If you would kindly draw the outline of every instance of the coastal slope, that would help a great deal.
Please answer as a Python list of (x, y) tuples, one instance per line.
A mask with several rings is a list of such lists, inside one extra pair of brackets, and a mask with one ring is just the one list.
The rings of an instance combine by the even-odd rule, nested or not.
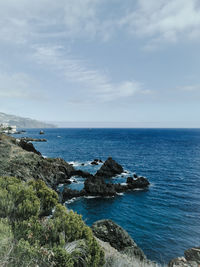
[(0, 124), (5, 123), (7, 123), (9, 125), (14, 125), (18, 128), (55, 128), (56, 126), (52, 124), (50, 124), (36, 120), (30, 119), (31, 118), (26, 118), (18, 116), (7, 114), (0, 112)]

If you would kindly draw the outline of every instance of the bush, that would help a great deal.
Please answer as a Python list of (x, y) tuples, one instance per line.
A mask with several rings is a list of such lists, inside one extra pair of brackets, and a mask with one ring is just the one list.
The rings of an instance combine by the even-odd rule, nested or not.
[[(83, 266), (94, 267), (103, 266), (104, 262), (104, 254), (94, 237), (91, 230), (83, 221), (81, 216), (71, 211), (68, 211), (65, 207), (58, 203), (58, 197), (56, 193), (45, 185), (41, 180), (25, 182), (15, 178), (0, 178), (0, 217), (3, 218), (0, 230), (0, 235), (4, 230), (7, 234), (8, 239), (4, 246), (5, 255), (8, 255), (7, 260), (9, 264), (4, 266), (65, 266), (69, 267), (74, 266)], [(3, 222), (7, 221), (7, 226)], [(4, 253), (1, 248), (0, 253)], [(2, 259), (6, 257), (2, 254)]]

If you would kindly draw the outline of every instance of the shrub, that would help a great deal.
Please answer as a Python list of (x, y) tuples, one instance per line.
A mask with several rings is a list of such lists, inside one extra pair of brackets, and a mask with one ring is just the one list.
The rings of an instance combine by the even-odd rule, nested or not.
[[(46, 186), (44, 182), (40, 180), (33, 180), (25, 182), (15, 178), (8, 177), (4, 178), (0, 177), (0, 218), (5, 218), (0, 220), (0, 238), (5, 241), (0, 245), (0, 258), (8, 262), (8, 266), (64, 266), (68, 267), (75, 266), (83, 266), (94, 267), (103, 266), (104, 262), (104, 254), (94, 237), (91, 230), (83, 221), (81, 216), (71, 211), (68, 211), (65, 207), (58, 203), (58, 197), (56, 192)], [(6, 233), (6, 238), (1, 238), (4, 232)]]

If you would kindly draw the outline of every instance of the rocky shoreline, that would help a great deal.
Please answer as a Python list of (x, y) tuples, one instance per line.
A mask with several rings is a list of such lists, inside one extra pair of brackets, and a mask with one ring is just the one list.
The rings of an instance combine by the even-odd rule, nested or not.
[[(110, 157), (106, 160), (98, 171), (93, 175), (87, 172), (75, 168), (70, 164), (60, 158), (54, 158), (56, 159), (42, 157), (41, 153), (35, 149), (34, 145), (30, 142), (31, 138), (27, 140), (23, 138), (19, 139), (4, 135), (0, 135), (0, 165), (4, 167), (0, 169), (0, 176), (14, 176), (26, 180), (34, 178), (35, 179), (42, 179), (47, 185), (55, 190), (59, 193), (62, 202), (74, 197), (87, 196), (100, 196), (104, 197), (109, 196), (114, 196), (119, 193), (138, 188), (143, 189), (148, 188), (149, 182), (145, 177), (128, 177), (125, 185), (109, 183), (105, 183), (105, 178), (111, 178), (122, 173), (124, 171), (122, 166), (116, 162)], [(81, 191), (73, 190), (65, 187), (62, 193), (57, 190), (57, 185), (62, 184), (67, 185), (73, 182), (69, 179), (74, 176), (85, 178), (84, 187)], [(95, 159), (96, 164), (102, 163), (102, 161)]]
[[(41, 179), (51, 188), (56, 190), (62, 203), (69, 199), (76, 197), (91, 196), (101, 196), (99, 197), (115, 196), (119, 193), (125, 192), (129, 190), (140, 189), (147, 189), (150, 184), (147, 178), (138, 176), (135, 173), (132, 177), (128, 177), (125, 184), (113, 184), (111, 181), (106, 183), (105, 179), (109, 179), (124, 172), (123, 167), (110, 157), (103, 163), (100, 159), (96, 159), (90, 164), (95, 165), (103, 164), (94, 175), (86, 172), (76, 169), (70, 164), (60, 158), (44, 158), (39, 151), (36, 150), (30, 140), (22, 139), (17, 139), (13, 137), (2, 134), (0, 136), (0, 177), (9, 177), (7, 176), (20, 178), (21, 180), (28, 181), (32, 179)], [(157, 266), (157, 264), (148, 260), (142, 251), (135, 243), (125, 230), (110, 220), (103, 220), (93, 224), (92, 229), (95, 236), (105, 252), (106, 262), (105, 266)], [(200, 248), (192, 248), (185, 251), (185, 257), (174, 259), (169, 262), (169, 267), (184, 267), (188, 266), (193, 267), (199, 267), (200, 261)], [(85, 178), (83, 189), (81, 191), (69, 189), (66, 185), (61, 193), (57, 188), (59, 184), (70, 185), (73, 176)]]

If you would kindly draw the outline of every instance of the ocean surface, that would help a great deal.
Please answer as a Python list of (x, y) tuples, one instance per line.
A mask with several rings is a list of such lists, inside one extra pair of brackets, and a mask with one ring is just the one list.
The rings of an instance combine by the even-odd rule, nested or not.
[[(73, 163), (76, 168), (86, 170), (94, 174), (100, 166), (91, 166), (90, 162), (96, 158), (104, 160), (111, 156), (129, 172), (113, 179), (112, 182), (117, 182), (124, 183), (127, 177), (134, 173), (147, 177), (151, 184), (148, 190), (140, 191), (131, 191), (113, 198), (82, 198), (74, 199), (65, 204), (68, 208), (73, 210), (82, 215), (86, 223), (91, 226), (94, 221), (101, 219), (110, 218), (123, 227), (143, 250), (149, 259), (162, 263), (166, 263), (172, 258), (183, 255), (184, 250), (193, 246), (200, 246), (200, 129), (45, 129), (45, 135), (39, 135), (39, 129), (29, 129), (26, 133), (18, 136), (27, 136), (39, 138), (45, 138), (49, 141), (45, 143), (34, 143), (35, 147), (45, 156), (50, 157), (60, 157), (69, 162)], [(78, 183), (74, 185), (70, 185), (71, 188), (82, 189), (84, 180), (76, 178)], [(83, 162), (86, 166), (80, 166)]]

